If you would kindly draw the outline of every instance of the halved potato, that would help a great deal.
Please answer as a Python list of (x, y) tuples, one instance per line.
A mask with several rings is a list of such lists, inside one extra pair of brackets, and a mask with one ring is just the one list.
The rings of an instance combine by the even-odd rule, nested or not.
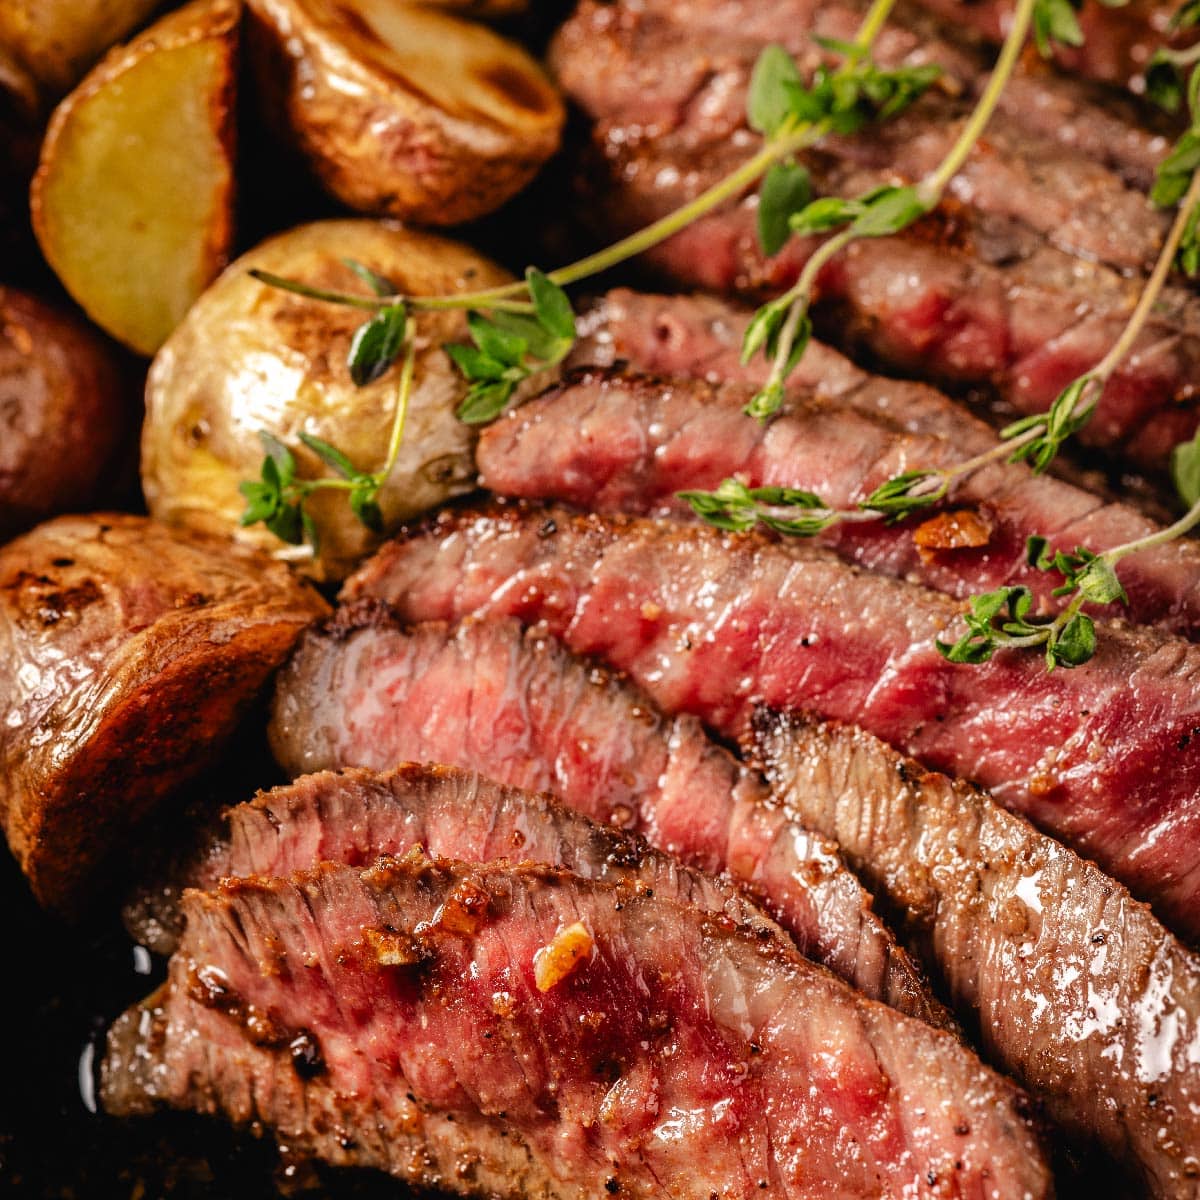
[(146, 20), (160, 4), (160, 0), (5, 0), (0, 5), (0, 44), (31, 73), (50, 94), (58, 96), (73, 87), (102, 54)]
[(12, 850), (41, 903), (67, 913), (77, 910), (114, 852), (127, 851), (130, 830), (204, 765), (212, 761), (305, 627), (329, 610), (318, 594), (269, 557), (133, 515), (97, 514), (56, 518), (0, 549), (0, 697), (4, 698), (4, 720), (0, 727), (0, 822)]
[[(258, 478), (264, 454), (257, 434), (263, 429), (280, 438), (295, 454), (300, 479), (332, 474), (297, 438), (302, 431), (334, 443), (363, 471), (377, 471), (385, 462), (397, 397), (397, 368), (361, 389), (352, 382), (345, 362), (353, 333), (368, 315), (360, 310), (310, 300), (260, 284), (247, 273), (254, 266), (322, 288), (363, 292), (365, 286), (341, 261), (347, 257), (359, 260), (407, 294), (439, 294), (507, 283), (508, 274), (461, 244), (384, 222), (353, 218), (309, 224), (272, 238), (242, 257), (200, 298), (154, 360), (148, 378), (142, 448), (142, 481), (150, 511), (161, 519), (285, 553), (290, 549), (260, 525), (242, 529), (238, 521), (246, 505), (237, 485)], [(396, 464), (378, 498), (388, 527), (474, 487), (473, 432), (453, 415), (467, 387), (440, 348), (447, 341), (465, 340), (465, 316), (453, 311), (412, 315), (418, 353), (404, 441)], [(320, 534), (320, 555), (314, 559), (296, 555), (297, 566), (320, 579), (342, 579), (380, 540), (352, 515), (344, 492), (321, 491), (308, 504)]]
[(193, 0), (105, 58), (54, 112), (30, 195), (35, 232), (45, 256), (71, 294), (100, 326), (141, 354), (152, 354), (227, 260), (232, 240), (234, 111), (240, 0)]
[(484, 27), (431, 8), (392, 0), (248, 0), (250, 37), (267, 112), (277, 117), (325, 186), (340, 200), (360, 211), (443, 225), (466, 221), (493, 210), (524, 186), (558, 146), (564, 115), (562, 102), (537, 63), (522, 49)]

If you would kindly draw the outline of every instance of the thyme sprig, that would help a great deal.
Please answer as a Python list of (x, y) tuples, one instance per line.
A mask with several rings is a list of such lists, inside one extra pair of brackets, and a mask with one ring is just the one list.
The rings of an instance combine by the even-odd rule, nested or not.
[[(880, 68), (869, 55), (896, 0), (873, 0), (854, 41), (820, 40), (825, 49), (842, 59), (837, 67), (820, 67), (806, 84), (788, 53), (780, 46), (766, 46), (754, 67), (747, 99), (747, 120), (765, 139), (758, 153), (682, 207), (602, 250), (545, 274), (531, 267), (522, 281), (469, 292), (427, 297), (401, 293), (368, 268), (348, 260), (346, 265), (371, 286), (373, 296), (321, 288), (259, 269), (249, 271), (259, 282), (315, 300), (365, 309), (375, 313), (356, 334), (395, 348), (385, 333), (400, 324), (402, 312), (466, 310), (476, 314), (475, 327), (470, 330), (473, 344), (450, 354), (472, 386), (458, 415), (472, 424), (497, 417), (522, 379), (555, 366), (570, 350), (575, 328), (545, 320), (545, 292), (557, 288), (556, 308), (570, 310), (563, 288), (641, 255), (761, 181), (758, 216), (763, 242), (780, 247), (790, 234), (787, 218), (812, 195), (807, 173), (794, 156), (832, 133), (850, 134), (870, 122), (890, 119), (918, 98), (941, 73), (934, 65)], [(520, 353), (514, 340), (503, 345), (505, 333), (527, 343)], [(533, 317), (541, 327), (538, 331), (521, 317)], [(480, 346), (480, 333), (490, 341), (490, 351)], [(393, 326), (386, 326), (382, 313), (389, 313)]]
[[(781, 244), (790, 234), (787, 216), (811, 197), (807, 173), (794, 156), (833, 132), (850, 133), (872, 120), (886, 120), (915, 100), (935, 79), (939, 69), (929, 66), (882, 69), (871, 60), (871, 49), (896, 0), (873, 0), (853, 42), (824, 41), (825, 49), (842, 59), (838, 67), (821, 67), (807, 84), (781, 46), (767, 46), (754, 67), (747, 103), (748, 120), (764, 137), (763, 148), (733, 172), (675, 211), (610, 246), (547, 274), (531, 266), (522, 281), (486, 289), (435, 296), (406, 295), (367, 265), (348, 259), (344, 265), (371, 289), (369, 294), (319, 287), (256, 268), (249, 275), (266, 285), (314, 300), (367, 311), (371, 314), (354, 333), (347, 364), (355, 385), (365, 386), (381, 378), (410, 341), (411, 313), (466, 309), (471, 343), (445, 346), (445, 351), (470, 385), (457, 416), (470, 425), (492, 420), (504, 410), (523, 381), (558, 365), (571, 350), (575, 337), (575, 317), (564, 287), (639, 255), (760, 182), (759, 226), (765, 242)], [(311, 446), (339, 475), (339, 480), (298, 481), (290, 452), (268, 433), (260, 479), (242, 485), (248, 504), (243, 523), (263, 522), (286, 541), (315, 543), (315, 532), (303, 501), (317, 487), (341, 486), (369, 476), (348, 475), (344, 456), (327, 442)], [(348, 487), (352, 503), (365, 492), (365, 483)], [(374, 509), (361, 503), (358, 508), (374, 519)]]
[[(1065, 0), (1018, 0), (1012, 21), (988, 83), (942, 162), (924, 179), (913, 185), (883, 185), (851, 199), (833, 196), (808, 200), (786, 215), (774, 210), (767, 227), (771, 237), (762, 237), (763, 221), (760, 215), (760, 236), (765, 252), (772, 253), (783, 245), (777, 234), (784, 223), (795, 235), (810, 236), (838, 230), (808, 257), (793, 287), (759, 309), (748, 328), (741, 348), (744, 365), (762, 349), (772, 364), (767, 380), (745, 408), (748, 414), (765, 421), (778, 412), (784, 398), (786, 381), (803, 356), (813, 332), (809, 311), (820, 274), (827, 264), (854, 240), (895, 235), (935, 209), (940, 203), (951, 180), (960, 171), (998, 105), (1005, 86), (1012, 75), (1031, 29), (1043, 53), (1049, 53), (1051, 40), (1077, 45), (1083, 40), (1072, 6)], [(904, 99), (909, 102), (932, 82), (931, 76), (908, 81), (912, 90)], [(802, 190), (795, 188), (796, 197), (804, 198)]]
[[(1159, 166), (1154, 194), (1161, 207), (1182, 201), (1148, 279), (1118, 338), (1099, 362), (1065, 386), (1046, 411), (1021, 418), (1001, 430), (1001, 440), (989, 450), (946, 467), (912, 470), (889, 479), (854, 509), (836, 511), (821, 502), (822, 510), (831, 514), (823, 529), (846, 520), (860, 520), (863, 509), (896, 522), (947, 497), (956, 485), (992, 463), (1006, 459), (1013, 462), (1026, 461), (1037, 474), (1046, 470), (1069, 438), (1079, 432), (1091, 418), (1105, 387), (1132, 351), (1171, 276), (1176, 269), (1192, 277), (1200, 270), (1200, 107), (1194, 100), (1191, 105), (1193, 122)], [(794, 290), (760, 308), (747, 328), (743, 344), (744, 361), (765, 343), (778, 368), (785, 346), (794, 361), (810, 330), (806, 309), (793, 301), (807, 283), (803, 273)], [(747, 406), (747, 412), (760, 417), (776, 413), (784, 397), (781, 371), (773, 371), (772, 377)], [(713, 492), (691, 491), (680, 495), (706, 521), (711, 513), (724, 511), (714, 497), (731, 495), (725, 482)], [(809, 221), (837, 220), (835, 206), (858, 203), (834, 200), (809, 205)], [(849, 228), (820, 247), (809, 266), (825, 251), (814, 272), (852, 236)], [(1194, 69), (1190, 92), (1200, 97), (1200, 66)], [(788, 321), (797, 323), (798, 335), (788, 343)]]
[(239, 489), (247, 503), (239, 521), (244, 528), (260, 522), (281, 541), (294, 545), (307, 544), (314, 556), (320, 549), (320, 533), (306, 505), (312, 494), (325, 490), (345, 491), (351, 511), (363, 525), (375, 532), (383, 532), (383, 515), (377, 498), (395, 465), (403, 442), (415, 367), (415, 346), (409, 341), (400, 375), (397, 398), (385, 461), (376, 472), (361, 471), (337, 446), (301, 430), (298, 439), (336, 473), (310, 480), (299, 480), (297, 461), (289, 448), (271, 432), (261, 429), (258, 435), (265, 452), (259, 479), (241, 482)]
[[(1056, 44), (1079, 46), (1078, 0), (1017, 0), (1010, 28), (987, 84), (941, 164), (923, 180), (911, 185), (884, 185), (857, 197), (813, 197), (810, 177), (796, 156), (831, 133), (852, 134), (869, 122), (887, 120), (917, 99), (936, 79), (936, 68), (881, 69), (871, 60), (871, 50), (895, 0), (874, 0), (854, 41), (821, 43), (841, 63), (818, 69), (806, 83), (783, 48), (768, 46), (756, 64), (747, 101), (747, 120), (765, 139), (759, 153), (679, 209), (607, 248), (547, 274), (530, 267), (522, 281), (472, 292), (423, 297), (402, 294), (370, 268), (347, 259), (347, 267), (371, 288), (371, 295), (332, 291), (261, 271), (251, 273), (269, 286), (371, 312), (353, 337), (347, 366), (360, 387), (380, 379), (407, 347), (395, 428), (386, 464), (378, 473), (361, 473), (338, 448), (303, 433), (300, 439), (334, 470), (335, 476), (300, 482), (292, 453), (269, 432), (260, 434), (266, 453), (260, 479), (241, 485), (248, 504), (242, 523), (262, 522), (287, 542), (318, 541), (304, 502), (317, 489), (342, 488), (358, 518), (373, 528), (383, 523), (376, 497), (396, 461), (414, 368), (410, 313), (466, 309), (471, 343), (444, 347), (470, 384), (459, 418), (474, 424), (501, 414), (523, 381), (562, 362), (575, 340), (575, 317), (563, 288), (644, 252), (758, 183), (758, 236), (766, 255), (778, 254), (791, 236), (831, 235), (810, 255), (793, 288), (758, 309), (742, 343), (746, 362), (761, 350), (772, 362), (769, 377), (746, 410), (766, 420), (783, 404), (785, 384), (812, 338), (809, 305), (822, 268), (854, 240), (896, 234), (936, 208), (985, 129), (1030, 35), (1044, 55)], [(1023, 418), (1002, 431), (1002, 441), (987, 452), (948, 467), (911, 470), (887, 480), (851, 510), (834, 510), (813, 492), (787, 487), (755, 487), (730, 478), (713, 491), (680, 493), (705, 522), (740, 532), (761, 525), (788, 536), (814, 536), (841, 522), (903, 519), (946, 498), (958, 482), (1000, 458), (1028, 462), (1035, 471), (1046, 470), (1065, 442), (1087, 424), (1106, 385), (1138, 339), (1173, 269), (1197, 274), (1200, 260), (1200, 49), (1164, 49), (1151, 62), (1151, 92), (1168, 105), (1187, 103), (1192, 122), (1159, 168), (1151, 198), (1159, 207), (1181, 206), (1156, 264), (1122, 333), (1102, 361), (1066, 386), (1046, 412)], [(1200, 439), (1199, 435), (1174, 451), (1172, 472), (1189, 511), (1174, 524), (1145, 538), (1097, 553), (1085, 547), (1053, 551), (1041, 536), (1029, 539), (1028, 566), (1062, 577), (1052, 594), (1069, 602), (1054, 616), (1033, 615), (1033, 594), (1026, 586), (1007, 586), (969, 600), (963, 637), (937, 647), (953, 663), (984, 663), (1000, 649), (1042, 647), (1048, 668), (1079, 666), (1096, 653), (1096, 625), (1083, 608), (1126, 601), (1115, 567), (1123, 558), (1183, 535), (1200, 523)], [(1175, 18), (1178, 29), (1200, 23), (1200, 0), (1187, 0)]]
[(1085, 604), (1104, 605), (1128, 601), (1115, 567), (1124, 558), (1183, 537), (1200, 523), (1200, 451), (1200, 436), (1176, 450), (1176, 479), (1183, 469), (1192, 486), (1181, 494), (1191, 497), (1189, 510), (1173, 524), (1150, 535), (1097, 553), (1080, 546), (1071, 551), (1049, 552), (1046, 539), (1036, 535), (1027, 540), (1027, 563), (1035, 568), (1059, 573), (1064, 583), (1051, 594), (1071, 597), (1069, 603), (1052, 618), (1028, 618), (1033, 596), (1024, 586), (1008, 586), (970, 598), (964, 620), (968, 631), (954, 643), (936, 641), (937, 649), (947, 660), (956, 663), (986, 663), (1000, 649), (1043, 647), (1048, 668), (1081, 666), (1093, 657), (1097, 644), (1094, 618), (1082, 611)]

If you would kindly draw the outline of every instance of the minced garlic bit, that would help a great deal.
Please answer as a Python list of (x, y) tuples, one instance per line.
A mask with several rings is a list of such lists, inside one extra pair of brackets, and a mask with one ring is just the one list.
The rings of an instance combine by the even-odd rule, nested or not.
[(591, 953), (594, 943), (591, 934), (582, 922), (578, 922), (559, 930), (551, 943), (538, 951), (534, 957), (535, 984), (540, 992), (547, 992), (572, 973)]
[(417, 964), (421, 959), (421, 952), (413, 938), (407, 934), (391, 930), (367, 928), (363, 930), (365, 940), (381, 966), (407, 966)]

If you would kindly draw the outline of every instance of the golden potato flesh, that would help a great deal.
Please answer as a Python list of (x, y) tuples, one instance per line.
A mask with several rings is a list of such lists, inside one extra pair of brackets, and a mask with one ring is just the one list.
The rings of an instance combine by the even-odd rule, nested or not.
[(159, 0), (4, 0), (0, 5), (0, 44), (33, 75), (46, 90), (56, 96), (72, 88), (102, 54), (149, 18), (160, 5)]
[(238, 0), (194, 0), (104, 59), (54, 112), (30, 195), (35, 232), (46, 258), (70, 293), (100, 326), (141, 354), (153, 354), (193, 301), (227, 261), (232, 239), (234, 110), (239, 11)]
[[(302, 431), (335, 444), (363, 471), (374, 472), (384, 466), (397, 397), (398, 367), (362, 389), (354, 386), (345, 363), (353, 332), (369, 315), (360, 310), (310, 300), (260, 284), (247, 273), (253, 266), (321, 288), (365, 292), (364, 284), (342, 263), (347, 256), (364, 264), (407, 294), (441, 294), (507, 283), (507, 274), (458, 243), (383, 222), (355, 219), (314, 223), (272, 238), (235, 262), (195, 305), (155, 358), (148, 377), (142, 448), (142, 484), (151, 513), (165, 521), (235, 537), (239, 540), (283, 552), (282, 543), (260, 525), (242, 529), (238, 523), (245, 506), (238, 483), (258, 478), (264, 454), (257, 432), (267, 429), (295, 453), (300, 479), (332, 474), (297, 437)], [(445, 342), (465, 340), (465, 319), (461, 311), (411, 315), (418, 356), (404, 440), (398, 460), (379, 496), (385, 522), (390, 527), (474, 486), (473, 433), (454, 417), (466, 386), (441, 349)], [(321, 491), (308, 502), (320, 534), (320, 556), (293, 555), (298, 567), (321, 579), (341, 579), (379, 540), (351, 514), (345, 492)]]
[(493, 210), (523, 187), (558, 146), (564, 115), (563, 104), (539, 66), (524, 50), (484, 27), (432, 8), (386, 0), (248, 0), (249, 28), (265, 103), (333, 195), (360, 211), (443, 225), (466, 221)]
[(132, 433), (132, 415), (113, 350), (84, 323), (21, 291), (0, 286), (0, 541), (48, 516), (93, 505), (111, 483), (114, 469)]

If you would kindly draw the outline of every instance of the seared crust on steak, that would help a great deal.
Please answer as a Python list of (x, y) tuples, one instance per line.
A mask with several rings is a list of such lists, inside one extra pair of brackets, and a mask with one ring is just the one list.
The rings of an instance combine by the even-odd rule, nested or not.
[(936, 970), (959, 1011), (973, 1016), (985, 1057), (1025, 1085), (1061, 1127), (1081, 1140), (1093, 1140), (1137, 1171), (1149, 1195), (1168, 1200), (1190, 1200), (1200, 1194), (1200, 957), (1184, 948), (1120, 884), (968, 785), (925, 770), (861, 730), (762, 711), (755, 716), (752, 744), (782, 805), (838, 842), (857, 872), (903, 919), (903, 929)]
[(0, 817), (11, 848), (41, 903), (69, 913), (81, 903), (109, 853), (143, 817), (214, 756), (307, 623), (328, 611), (321, 596), (267, 556), (238, 548), (222, 539), (180, 532), (146, 518), (116, 514), (57, 518), (0, 549), (0, 694), (5, 704), (0, 746)]
[[(470, 1194), (571, 1198), (609, 1194), (703, 1200), (711, 1197), (933, 1197), (950, 1194), (981, 1200), (1047, 1197), (1053, 1188), (1018, 1090), (983, 1067), (952, 1037), (862, 998), (777, 939), (752, 935), (690, 907), (541, 867), (467, 867), (410, 856), (365, 870), (329, 865), (285, 879), (228, 880), (215, 893), (188, 892), (185, 940), (172, 960), (167, 989), (117, 1026), (103, 1074), (103, 1103), (114, 1114), (168, 1105), (261, 1120), (293, 1149), (334, 1150), (335, 1161), (380, 1167), (407, 1181)], [(567, 928), (579, 928), (592, 948), (546, 988), (538, 987), (537, 956)], [(459, 921), (468, 899), (473, 919)]]
[[(550, 796), (501, 785), (472, 771), (450, 766), (403, 763), (384, 772), (355, 768), (304, 775), (291, 784), (272, 789), (225, 811), (221, 835), (201, 844), (190, 863), (155, 894), (166, 900), (153, 914), (156, 929), (173, 933), (173, 941), (158, 936), (156, 950), (172, 954), (182, 929), (181, 896), (185, 888), (211, 889), (227, 877), (284, 876), (328, 862), (364, 867), (382, 855), (401, 855), (415, 847), (431, 856), (475, 863), (534, 861), (566, 869), (583, 877), (613, 882), (635, 882), (743, 925), (775, 929), (775, 925), (732, 884), (687, 868), (672, 857), (652, 849), (640, 836), (596, 823)], [(142, 940), (136, 920), (146, 918), (144, 910), (134, 913), (133, 935)]]

